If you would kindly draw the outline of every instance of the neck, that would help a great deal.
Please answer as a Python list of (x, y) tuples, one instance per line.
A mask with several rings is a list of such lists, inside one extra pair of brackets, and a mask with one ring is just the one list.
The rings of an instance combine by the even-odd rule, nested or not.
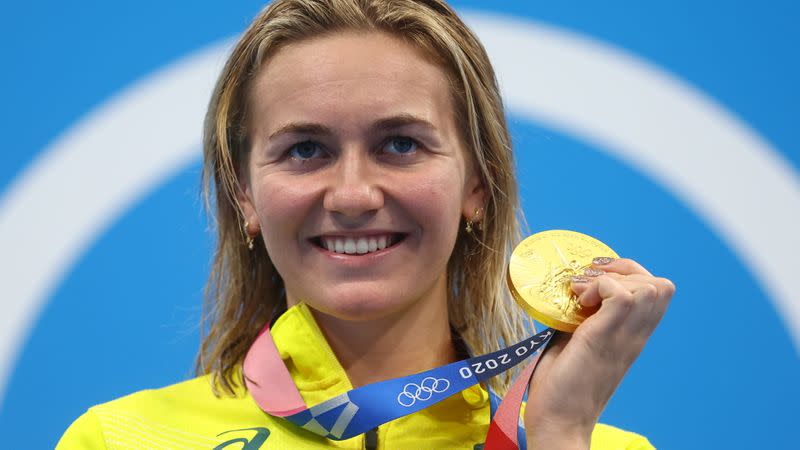
[(416, 373), (456, 361), (457, 355), (450, 331), (445, 290), (442, 284), (439, 295), (432, 295), (428, 298), (423, 298), (403, 310), (375, 320), (355, 321), (341, 319), (312, 309), (316, 320), (354, 387)]

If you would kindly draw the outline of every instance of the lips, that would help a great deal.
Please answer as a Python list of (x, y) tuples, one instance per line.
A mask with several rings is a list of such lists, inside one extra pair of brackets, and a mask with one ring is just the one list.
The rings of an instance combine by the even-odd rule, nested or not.
[(336, 235), (324, 235), (313, 238), (312, 241), (315, 245), (333, 253), (353, 255), (362, 255), (377, 252), (396, 245), (405, 238), (406, 235), (402, 233), (379, 233), (381, 234), (357, 235), (350, 235), (346, 236)]

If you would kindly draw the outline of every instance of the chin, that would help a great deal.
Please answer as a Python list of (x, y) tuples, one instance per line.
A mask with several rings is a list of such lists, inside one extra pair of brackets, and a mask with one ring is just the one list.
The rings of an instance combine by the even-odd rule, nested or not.
[(399, 299), (373, 295), (371, 296), (340, 296), (336, 298), (329, 299), (329, 301), (317, 302), (307, 301), (308, 306), (325, 314), (341, 320), (356, 321), (367, 321), (381, 319), (399, 311), (406, 309), (409, 305)]

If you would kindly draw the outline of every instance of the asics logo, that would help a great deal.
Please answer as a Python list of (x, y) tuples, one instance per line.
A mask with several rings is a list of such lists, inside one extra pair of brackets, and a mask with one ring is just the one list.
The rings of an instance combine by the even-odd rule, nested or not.
[(262, 444), (266, 441), (270, 434), (270, 431), (264, 427), (255, 427), (253, 428), (248, 428), (225, 431), (217, 435), (218, 437), (229, 433), (252, 431), (256, 431), (255, 435), (249, 439), (242, 437), (229, 440), (220, 444), (213, 449), (216, 450), (220, 450), (232, 446), (242, 450), (258, 450), (262, 448)]
[(405, 407), (411, 407), (417, 400), (421, 401), (425, 401), (430, 399), (434, 393), (442, 393), (448, 390), (450, 386), (449, 380), (442, 378), (437, 379), (432, 377), (425, 377), (419, 385), (415, 383), (409, 383), (405, 385), (403, 391), (398, 394), (397, 400), (399, 404)]

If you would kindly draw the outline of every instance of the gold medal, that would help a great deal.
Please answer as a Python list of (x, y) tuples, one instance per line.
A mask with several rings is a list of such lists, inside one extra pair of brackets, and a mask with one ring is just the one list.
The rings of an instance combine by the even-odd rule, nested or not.
[(508, 268), (508, 284), (513, 297), (534, 319), (548, 326), (561, 331), (572, 332), (590, 315), (598, 308), (586, 308), (581, 306), (570, 287), (571, 277), (575, 275), (583, 275), (585, 269), (591, 267), (592, 258), (599, 256), (619, 257), (612, 249), (598, 240), (578, 232), (563, 230), (551, 230), (534, 234), (523, 240), (513, 251)]

